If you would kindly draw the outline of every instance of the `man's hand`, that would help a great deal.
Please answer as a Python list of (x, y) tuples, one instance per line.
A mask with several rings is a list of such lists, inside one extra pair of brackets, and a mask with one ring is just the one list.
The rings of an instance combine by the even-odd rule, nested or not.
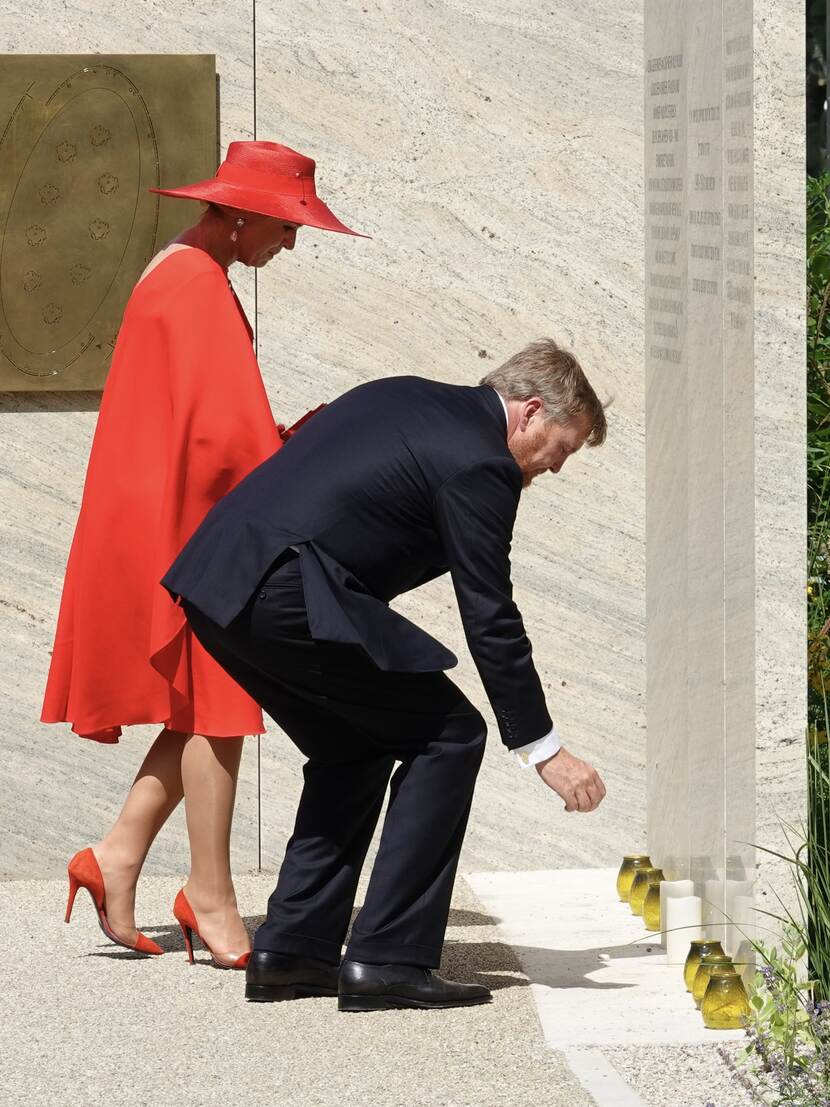
[(565, 812), (590, 812), (597, 808), (606, 794), (606, 790), (602, 781), (595, 769), (588, 763), (574, 756), (563, 747), (556, 754), (535, 766), (543, 781), (565, 801)]

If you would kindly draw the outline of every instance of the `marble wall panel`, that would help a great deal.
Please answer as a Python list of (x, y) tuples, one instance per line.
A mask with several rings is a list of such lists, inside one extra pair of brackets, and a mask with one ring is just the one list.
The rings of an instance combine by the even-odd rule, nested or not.
[[(0, 854), (0, 878), (56, 875), (63, 872), (67, 857), (77, 848), (97, 840), (112, 821), (156, 728), (130, 728), (119, 746), (104, 747), (72, 737), (68, 728), (42, 725), (38, 721), (66, 558), (77, 514), (100, 393), (0, 394), (0, 430), (3, 446), (0, 474), (3, 556), (0, 568), (0, 616), (4, 645), (0, 662), (0, 677), (4, 689), (2, 850)], [(168, 8), (146, 0), (126, 5), (109, 0), (41, 4), (34, 19), (31, 6), (0, 3), (0, 53), (215, 53), (221, 92), (220, 138), (223, 148), (231, 138), (253, 136), (253, 30), (247, 15), (240, 19), (238, 5), (221, 1), (208, 7), (188, 2)], [(251, 742), (243, 760), (233, 852), (235, 867), (244, 869), (256, 866), (258, 828), (256, 746)], [(184, 872), (187, 866), (187, 846), (182, 813), (178, 812), (161, 834), (148, 862), (155, 871)], [(253, 274), (242, 272), (234, 282), (253, 316)]]
[(689, 492), (687, 467), (677, 461), (687, 456), (689, 445), (687, 378), (685, 361), (687, 224), (682, 189), (686, 176), (685, 122), (687, 107), (686, 70), (684, 64), (685, 20), (683, 0), (645, 5), (645, 247), (646, 293), (645, 334), (646, 398), (646, 459), (647, 728), (648, 843), (652, 859), (670, 879), (688, 878), (690, 851), (687, 812), (689, 780), (689, 716), (685, 691), (688, 683), (689, 553)]
[[(648, 680), (656, 702), (649, 706), (649, 759), (686, 768), (682, 786), (650, 773), (650, 847), (657, 856), (671, 852), (670, 876), (689, 874), (704, 902), (704, 921), (713, 933), (722, 931), (726, 815), (724, 782), (726, 750), (725, 720), (727, 707), (726, 650), (732, 612), (726, 603), (726, 564), (734, 540), (745, 535), (744, 551), (753, 554), (751, 518), (738, 517), (745, 527), (737, 535), (731, 502), (725, 494), (730, 457), (725, 430), (726, 375), (723, 335), (724, 287), (724, 225), (722, 13), (720, 3), (707, 1), (678, 10), (670, 23), (660, 3), (646, 9), (646, 105), (654, 103), (652, 71), (663, 65), (667, 74), (666, 96), (654, 105), (653, 114), (665, 113), (676, 147), (686, 153), (660, 176), (659, 130), (646, 147), (648, 185), (661, 186), (677, 199), (670, 212), (686, 229), (668, 279), (659, 254), (647, 254), (647, 282), (674, 282), (674, 298), (665, 292), (648, 324), (647, 355), (655, 367), (646, 399), (647, 408), (657, 408), (647, 424), (658, 442), (665, 442), (667, 432), (658, 419), (663, 377), (680, 376), (686, 384), (680, 416), (685, 432), (675, 449), (667, 448), (664, 471), (649, 470), (648, 504), (660, 497), (663, 482), (678, 481), (685, 489), (685, 610), (669, 627), (669, 645), (686, 651), (685, 681), (671, 689), (658, 685), (660, 664)], [(663, 550), (664, 534), (650, 530), (649, 597), (673, 571), (672, 547)], [(659, 727), (662, 702), (673, 693), (686, 717), (685, 735)], [(651, 605), (648, 612), (649, 660), (666, 647), (662, 609)], [(667, 343), (657, 344), (675, 312), (686, 320), (683, 328)], [(732, 737), (753, 745), (751, 728)], [(754, 669), (751, 656), (743, 658), (751, 684)], [(686, 843), (679, 859), (673, 854), (678, 842)]]
[[(753, 316), (755, 348), (755, 548), (764, 552), (755, 561), (756, 769), (757, 792), (755, 841), (769, 849), (786, 848), (781, 821), (799, 821), (806, 807), (804, 740), (806, 724), (806, 584), (805, 371), (804, 89), (803, 7), (794, 0), (754, 0), (754, 206), (755, 270)], [(763, 852), (758, 855), (759, 895), (769, 908), (773, 887), (782, 895), (792, 894), (791, 872), (784, 863)]]
[[(722, 236), (723, 272), (724, 451), (729, 463), (724, 467), (724, 502), (729, 506), (724, 522), (724, 610), (725, 632), (724, 665), (724, 844), (722, 908), (731, 924), (726, 934), (726, 951), (736, 955), (753, 921), (745, 909), (752, 892), (756, 814), (755, 563), (755, 366), (753, 336), (754, 238), (751, 222), (753, 187), (753, 118), (751, 106), (753, 78), (752, 29), (752, 0), (729, 0), (723, 5), (722, 62), (724, 101), (722, 170), (725, 186)], [(799, 552), (796, 547), (790, 554), (796, 561)], [(745, 961), (746, 948), (738, 956)]]
[[(576, 822), (531, 774), (519, 772), (492, 727), (462, 864), (491, 867), (614, 864), (623, 842), (633, 850), (644, 846), (643, 477), (641, 195), (640, 4), (627, 0), (612, 9), (597, 0), (537, 8), (511, 1), (318, 5), (302, 0), (288, 7), (261, 0), (257, 6), (257, 133), (315, 156), (319, 191), (347, 223), (373, 236), (370, 242), (303, 230), (291, 255), (284, 254), (258, 276), (260, 358), (279, 418), (288, 421), (365, 379), (402, 372), (471, 383), (536, 336), (554, 334), (578, 353), (602, 397), (614, 394), (607, 445), (574, 458), (559, 477), (541, 481), (523, 498), (513, 546), (514, 582), (553, 712), (566, 745), (598, 764), (610, 791), (600, 812)], [(297, 766), (285, 740), (276, 732), (263, 742), (263, 836), (268, 857), (279, 857), (292, 818)], [(402, 599), (395, 605), (448, 643), (462, 659), (453, 675), (477, 704), (486, 704), (464, 642), (449, 581), (443, 580)]]
[(704, 922), (716, 927), (720, 920), (724, 813), (724, 650), (726, 629), (724, 607), (724, 525), (732, 506), (724, 498), (725, 449), (724, 436), (724, 367), (722, 343), (722, 189), (721, 122), (722, 82), (721, 55), (722, 22), (720, 0), (705, 0), (687, 8), (684, 52), (687, 81), (686, 141), (687, 157), (685, 184), (687, 218), (686, 353), (688, 449), (680, 463), (687, 466), (689, 546), (688, 577), (688, 672), (687, 695), (689, 756), (688, 808), (690, 875), (704, 898)]
[[(781, 821), (804, 813), (805, 636), (804, 615), (803, 196), (802, 72), (796, 59), (801, 27), (792, 10), (785, 30), (783, 12), (746, 0), (723, 4), (685, 6), (685, 16), (664, 44), (665, 6), (646, 5), (646, 59), (672, 50), (686, 71), (688, 103), (681, 124), (687, 155), (682, 191), (687, 232), (682, 293), (686, 322), (678, 363), (687, 380), (686, 439), (674, 453), (667, 449), (668, 474), (648, 466), (647, 495), (650, 512), (662, 482), (676, 480), (687, 487), (688, 562), (686, 566), (687, 614), (675, 627), (677, 642), (686, 634), (688, 681), (677, 690), (687, 703), (688, 729), (684, 737), (661, 726), (667, 689), (660, 684), (666, 623), (659, 603), (661, 575), (675, 568), (672, 543), (648, 516), (649, 845), (655, 854), (675, 860), (676, 843), (686, 835), (688, 869), (708, 903), (707, 919), (712, 927), (739, 902), (745, 913), (755, 872), (753, 845), (781, 847)], [(659, 428), (664, 383), (655, 363), (647, 394), (647, 457), (664, 446), (674, 427)], [(761, 901), (772, 883), (785, 898), (791, 886), (785, 867), (760, 854)], [(659, 773), (667, 761), (686, 769), (685, 804), (682, 790)], [(740, 926), (725, 935), (733, 951), (741, 942)], [(654, 258), (647, 254), (648, 279), (655, 271)], [(753, 126), (753, 74), (757, 112)], [(675, 825), (660, 816), (672, 811)]]

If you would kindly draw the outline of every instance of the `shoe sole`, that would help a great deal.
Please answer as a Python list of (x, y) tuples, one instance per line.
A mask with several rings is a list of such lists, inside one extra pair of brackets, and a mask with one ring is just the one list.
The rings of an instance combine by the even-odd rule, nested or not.
[(391, 996), (374, 996), (340, 995), (338, 999), (338, 1010), (348, 1012), (366, 1012), (379, 1010), (400, 1009), (446, 1009), (455, 1007), (477, 1005), (490, 1002), (493, 996), (489, 995), (460, 1000), (443, 1001), (422, 1001), (410, 998)]
[(280, 986), (246, 984), (245, 993), (246, 1000), (257, 1002), (274, 1002), (313, 997), (333, 997), (337, 995), (337, 989), (318, 986), (300, 984)]

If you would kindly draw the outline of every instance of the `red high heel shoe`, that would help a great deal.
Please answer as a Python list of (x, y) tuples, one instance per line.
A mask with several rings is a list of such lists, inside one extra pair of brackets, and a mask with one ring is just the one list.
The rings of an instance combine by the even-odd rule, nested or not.
[(190, 963), (194, 964), (194, 956), (192, 942), (192, 933), (194, 932), (208, 951), (215, 966), (224, 969), (246, 969), (250, 956), (250, 952), (246, 952), (230, 963), (219, 960), (210, 947), (201, 936), (195, 914), (182, 888), (176, 896), (173, 907), (173, 913), (183, 932), (188, 959)]
[(110, 928), (105, 909), (105, 885), (97, 860), (91, 848), (87, 848), (75, 854), (68, 863), (69, 893), (65, 918), (65, 922), (69, 924), (78, 888), (83, 887), (89, 892), (96, 910), (101, 930), (113, 943), (148, 955), (159, 955), (164, 952), (159, 945), (139, 932), (135, 946), (131, 946), (117, 937)]

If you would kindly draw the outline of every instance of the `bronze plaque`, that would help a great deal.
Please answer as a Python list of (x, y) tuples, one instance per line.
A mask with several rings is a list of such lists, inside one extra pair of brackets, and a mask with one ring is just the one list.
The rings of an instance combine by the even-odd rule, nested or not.
[(196, 202), (161, 197), (148, 191), (151, 186), (172, 187), (213, 176), (217, 162), (217, 116), (215, 58), (211, 55), (7, 55), (0, 57), (0, 369), (0, 390), (89, 390), (103, 387), (126, 301), (152, 255), (200, 213)]

